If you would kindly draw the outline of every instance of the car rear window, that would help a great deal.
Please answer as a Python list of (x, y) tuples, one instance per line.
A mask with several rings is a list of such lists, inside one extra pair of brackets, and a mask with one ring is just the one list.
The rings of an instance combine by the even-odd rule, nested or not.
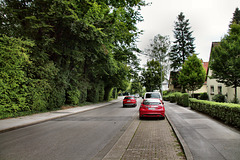
[(132, 97), (126, 97), (123, 99), (135, 99)]
[(146, 94), (146, 98), (160, 98), (160, 95), (157, 93), (148, 93), (150, 94)]
[(146, 105), (159, 105), (161, 103), (159, 102), (154, 102), (144, 101), (143, 104)]

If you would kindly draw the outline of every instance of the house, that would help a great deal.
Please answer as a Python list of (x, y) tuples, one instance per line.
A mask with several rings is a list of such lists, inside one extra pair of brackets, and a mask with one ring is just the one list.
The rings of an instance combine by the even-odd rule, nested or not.
[(202, 64), (206, 72), (206, 79), (202, 87), (199, 89), (195, 91), (194, 92), (194, 97), (197, 98), (200, 94), (201, 93), (207, 92), (207, 74), (208, 66), (209, 62), (203, 62), (201, 59), (202, 63)]
[[(170, 73), (169, 86), (169, 90), (172, 91), (181, 91), (181, 86), (178, 84), (177, 79), (177, 78), (179, 71), (171, 71)], [(206, 81), (205, 81), (202, 87), (199, 89), (195, 91), (194, 92), (194, 97), (197, 98), (200, 94), (201, 93), (207, 92), (207, 81)], [(203, 62), (202, 60), (202, 64), (206, 72), (207, 72), (208, 66), (208, 62)], [(207, 78), (205, 79), (207, 80)]]
[(178, 80), (178, 73), (180, 72), (176, 71), (171, 71), (170, 73), (169, 84), (168, 85), (169, 91), (181, 91), (181, 87), (178, 83), (177, 78)]
[[(215, 95), (220, 94), (225, 95), (227, 101), (230, 102), (234, 99), (234, 96), (235, 92), (234, 88), (230, 87), (226, 87), (223, 83), (216, 82), (218, 81), (215, 79), (210, 79), (209, 76), (210, 78), (212, 74), (212, 70), (209, 68), (208, 67), (207, 74), (207, 91), (209, 98), (209, 100), (213, 100), (212, 99)], [(213, 42), (212, 44), (211, 51), (212, 53), (213, 48), (220, 44), (219, 42)], [(239, 93), (237, 98), (240, 100), (240, 87), (237, 88), (237, 93)], [(211, 57), (211, 52), (210, 54), (210, 59)]]

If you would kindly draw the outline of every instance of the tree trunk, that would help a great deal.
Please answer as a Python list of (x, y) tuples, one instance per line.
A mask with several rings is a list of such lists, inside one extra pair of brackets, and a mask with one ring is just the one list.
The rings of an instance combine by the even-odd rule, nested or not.
[(235, 97), (234, 102), (235, 100), (234, 104), (235, 103), (239, 102), (237, 100), (237, 85), (235, 85)]

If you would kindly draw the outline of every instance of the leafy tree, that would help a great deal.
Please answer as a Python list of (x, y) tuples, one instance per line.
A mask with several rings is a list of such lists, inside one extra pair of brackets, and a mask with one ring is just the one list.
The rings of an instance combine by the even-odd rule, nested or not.
[[(35, 94), (34, 97), (38, 97), (37, 93), (44, 93), (45, 106), (49, 108), (58, 107), (66, 103), (77, 105), (88, 100), (96, 102), (107, 98), (114, 87), (121, 88), (125, 88), (131, 77), (136, 75), (135, 70), (138, 66), (138, 60), (133, 53), (137, 49), (134, 44), (139, 33), (136, 24), (143, 19), (139, 12), (140, 8), (146, 5), (144, 1), (140, 0), (127, 0), (123, 1), (109, 0), (88, 0), (78, 1), (74, 0), (70, 1), (66, 0), (33, 0), (27, 1), (11, 0), (2, 0), (0, 3), (0, 33), (5, 34), (9, 37), (20, 37), (24, 40), (31, 40), (35, 45), (30, 48), (31, 52), (29, 55), (31, 62), (27, 67), (23, 67), (23, 70), (30, 79), (40, 86), (46, 86), (43, 92), (39, 87), (39, 92), (31, 90)], [(35, 105), (42, 103), (42, 101), (35, 100)]]
[(188, 57), (188, 60), (186, 60), (182, 67), (178, 80), (179, 82), (182, 86), (190, 91), (194, 91), (202, 87), (202, 86), (205, 81), (206, 76), (206, 72), (201, 62), (202, 61), (197, 58), (196, 54), (191, 55), (193, 56)]
[(237, 102), (237, 87), (240, 87), (240, 44), (240, 24), (235, 24), (235, 23), (230, 26), (230, 30), (228, 34), (223, 38), (218, 46), (214, 47), (214, 48), (211, 54), (210, 63), (210, 67), (212, 70), (212, 77), (210, 78), (216, 78), (218, 82), (223, 83), (227, 86), (235, 88), (235, 99)]
[(143, 69), (142, 76), (141, 75), (142, 81), (141, 79), (143, 86), (144, 86), (146, 87), (146, 91), (160, 90), (161, 88), (162, 81), (161, 80), (161, 73), (163, 77), (164, 75), (165, 77), (162, 66), (160, 65), (159, 61), (152, 60), (147, 62), (147, 68), (145, 69)]
[(162, 36), (159, 34), (153, 37), (155, 38), (152, 41), (152, 42), (147, 50), (147, 54), (152, 60), (159, 61), (161, 66), (163, 67), (165, 74), (167, 71), (167, 67), (168, 69), (167, 62), (168, 61), (167, 58), (170, 45), (170, 41), (168, 36)]
[(150, 44), (149, 48), (147, 49), (147, 53), (151, 59), (153, 59), (160, 62), (161, 63), (166, 63), (167, 61), (167, 56), (168, 56), (167, 54), (169, 50), (170, 44), (169, 36), (162, 36), (159, 34), (155, 36), (154, 37), (154, 38)]
[(26, 75), (23, 68), (27, 66), (30, 62), (29, 57), (29, 49), (26, 48), (33, 45), (33, 44), (21, 40), (8, 37), (0, 34), (0, 90), (0, 113), (5, 112), (16, 112), (26, 110), (24, 111), (29, 111), (31, 107), (29, 106), (27, 97), (30, 95), (28, 85), (29, 78)]
[(194, 52), (195, 47), (194, 46), (194, 39), (196, 39), (192, 37), (192, 32), (194, 31), (190, 31), (191, 27), (189, 27), (189, 19), (186, 19), (185, 21), (185, 17), (183, 13), (181, 12), (178, 16), (178, 21), (175, 22), (174, 31), (174, 36), (176, 40), (175, 42), (174, 40), (174, 45), (173, 45), (169, 54), (170, 59), (171, 63), (171, 68), (173, 68), (175, 70), (179, 69), (184, 63), (187, 58), (187, 57), (191, 56)]
[(137, 78), (133, 80), (131, 84), (131, 88), (132, 92), (130, 93), (140, 93), (138, 94), (142, 93), (142, 87), (143, 89), (141, 82), (139, 78)]

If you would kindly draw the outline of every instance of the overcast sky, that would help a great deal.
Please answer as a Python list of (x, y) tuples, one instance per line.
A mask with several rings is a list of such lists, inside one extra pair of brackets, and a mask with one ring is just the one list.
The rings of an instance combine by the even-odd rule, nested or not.
[[(202, 59), (205, 63), (209, 61), (209, 56), (212, 42), (220, 41), (223, 36), (227, 34), (230, 22), (232, 20), (233, 14), (236, 8), (240, 6), (240, 0), (146, 0), (146, 2), (152, 2), (151, 6), (142, 7), (141, 14), (145, 20), (137, 25), (139, 29), (144, 31), (143, 35), (141, 35), (139, 41), (137, 45), (142, 51), (149, 46), (150, 40), (154, 38), (155, 35), (160, 34), (163, 36), (169, 35), (171, 42), (175, 40), (173, 36), (174, 22), (177, 21), (177, 17), (181, 11), (185, 14), (185, 19), (189, 19), (189, 21), (193, 37), (195, 37), (195, 52), (199, 54), (198, 57)], [(144, 63), (145, 59), (141, 62)]]

